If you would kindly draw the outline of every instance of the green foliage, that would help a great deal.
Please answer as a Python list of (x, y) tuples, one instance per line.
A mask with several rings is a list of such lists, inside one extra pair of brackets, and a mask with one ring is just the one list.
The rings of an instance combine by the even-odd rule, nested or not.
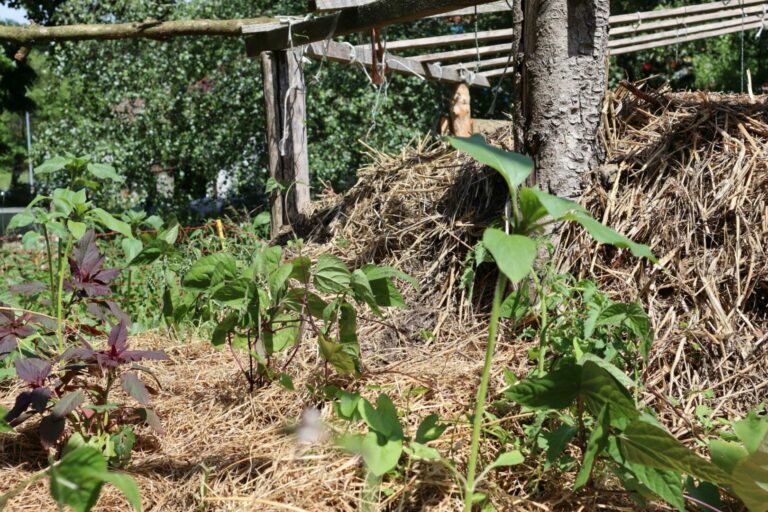
[(252, 389), (259, 384), (283, 378), (284, 373), (275, 373), (272, 367), (273, 358), (291, 349), (298, 350), (306, 331), (317, 338), (319, 352), (325, 361), (342, 374), (359, 374), (361, 369), (357, 334), (358, 316), (356, 306), (367, 306), (375, 316), (382, 316), (382, 308), (405, 306), (394, 279), (414, 283), (413, 279), (390, 267), (370, 265), (352, 271), (341, 259), (328, 255), (320, 256), (315, 264), (307, 257), (301, 255), (301, 242), (297, 242), (298, 256), (285, 261), (282, 248), (259, 244), (241, 259), (229, 253), (216, 253), (201, 257), (187, 270), (182, 279), (182, 289), (170, 289), (168, 316), (175, 327), (182, 319), (199, 320), (213, 324), (211, 340), (214, 346), (228, 345), (236, 355), (235, 349), (245, 350), (247, 365), (237, 359), (238, 365)]
[[(523, 315), (518, 309), (527, 301), (526, 283), (519, 284), (510, 305), (503, 301), (508, 282), (518, 284), (530, 275), (538, 289), (541, 307), (540, 323), (539, 375), (513, 387), (509, 392), (511, 398), (531, 407), (547, 409), (567, 407), (575, 399), (598, 418), (599, 427), (593, 430), (576, 487), (580, 487), (588, 483), (596, 457), (608, 447), (610, 426), (621, 428), (636, 419), (638, 414), (631, 396), (611, 374), (609, 363), (598, 358), (584, 358), (580, 345), (574, 344), (571, 357), (545, 374), (546, 355), (548, 351), (549, 308), (541, 281), (534, 268), (541, 239), (535, 236), (544, 233), (548, 224), (565, 221), (578, 222), (597, 241), (630, 250), (633, 254), (657, 261), (648, 247), (635, 243), (596, 221), (579, 204), (545, 193), (537, 188), (521, 187), (534, 168), (532, 162), (524, 157), (513, 155), (488, 145), (481, 136), (468, 138), (448, 137), (448, 142), (477, 160), (495, 169), (504, 177), (509, 189), (511, 208), (507, 232), (488, 227), (483, 238), (483, 244), (494, 258), (499, 271), (492, 312), (485, 363), (476, 400), (472, 442), (465, 486), (465, 511), (469, 512), (476, 500), (476, 472), (480, 438), (496, 337), (497, 324), (503, 308), (518, 322)], [(628, 308), (618, 311), (609, 313), (606, 324), (622, 323), (630, 317)], [(642, 315), (633, 312), (631, 324), (644, 335), (649, 335), (649, 324), (637, 319)], [(575, 359), (584, 359), (582, 365), (576, 364)]]

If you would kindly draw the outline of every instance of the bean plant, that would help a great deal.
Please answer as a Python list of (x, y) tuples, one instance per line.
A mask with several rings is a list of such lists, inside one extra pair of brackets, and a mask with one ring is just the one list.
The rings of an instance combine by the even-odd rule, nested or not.
[[(448, 138), (451, 145), (498, 171), (508, 186), (511, 206), (503, 229), (492, 226), (485, 231), (482, 243), (499, 268), (491, 315), (486, 355), (473, 417), (473, 431), (465, 488), (465, 511), (469, 512), (476, 501), (478, 455), (499, 319), (503, 311), (517, 324), (528, 313), (533, 312), (537, 318), (539, 346), (535, 353), (536, 366), (528, 377), (510, 387), (504, 397), (528, 410), (541, 412), (535, 423), (541, 425), (549, 416), (561, 425), (550, 433), (547, 457), (550, 463), (558, 459), (573, 439), (583, 455), (574, 486), (574, 492), (591, 484), (598, 466), (609, 470), (636, 499), (661, 498), (681, 512), (687, 500), (717, 511), (712, 502), (719, 502), (718, 487), (726, 488), (752, 511), (764, 512), (768, 507), (768, 420), (753, 415), (733, 426), (739, 441), (713, 440), (709, 445), (712, 461), (703, 458), (669, 434), (648, 410), (637, 405), (639, 373), (636, 359), (647, 360), (653, 337), (649, 320), (638, 303), (612, 303), (586, 285), (582, 295), (588, 307), (577, 331), (559, 318), (550, 318), (553, 276), (539, 257), (550, 226), (566, 222), (577, 222), (599, 243), (611, 245), (656, 263), (656, 259), (648, 247), (634, 242), (598, 222), (579, 204), (524, 185), (534, 167), (529, 159), (488, 145), (477, 135), (470, 138)], [(607, 332), (596, 333), (607, 328), (622, 328), (638, 342), (634, 346)], [(613, 363), (634, 369), (634, 381)], [(538, 305), (529, 304), (531, 286), (537, 291)], [(507, 297), (508, 286), (514, 287)], [(689, 478), (684, 486), (683, 475)]]

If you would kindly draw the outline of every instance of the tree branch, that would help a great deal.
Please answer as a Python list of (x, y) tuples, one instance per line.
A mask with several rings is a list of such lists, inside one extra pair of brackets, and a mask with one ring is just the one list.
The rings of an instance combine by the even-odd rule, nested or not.
[(334, 14), (272, 27), (245, 27), (247, 49), (250, 56), (257, 56), (263, 51), (284, 49), (293, 45), (298, 46), (324, 40), (334, 36), (367, 31), (373, 28), (403, 23), (476, 5), (486, 4), (495, 0), (378, 0), (371, 3), (351, 7)]
[(214, 20), (206, 19), (165, 21), (151, 20), (119, 24), (101, 24), (54, 26), (49, 27), (36, 25), (26, 26), (0, 26), (0, 40), (10, 41), (25, 46), (55, 41), (106, 40), (113, 40), (139, 38), (162, 39), (181, 36), (242, 36), (241, 27), (268, 24), (278, 22), (274, 18), (262, 17), (261, 18), (230, 20)]

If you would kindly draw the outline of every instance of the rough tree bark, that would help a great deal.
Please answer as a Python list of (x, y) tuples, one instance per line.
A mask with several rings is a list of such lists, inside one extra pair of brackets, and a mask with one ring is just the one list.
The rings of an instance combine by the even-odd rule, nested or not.
[(534, 180), (542, 189), (563, 197), (576, 198), (581, 193), (584, 174), (599, 164), (603, 156), (598, 139), (602, 105), (607, 81), (606, 57), (609, 21), (609, 0), (523, 0), (523, 8), (513, 13), (515, 27), (522, 27), (516, 90), (520, 91), (515, 103), (516, 144), (518, 150), (532, 157), (535, 163)]

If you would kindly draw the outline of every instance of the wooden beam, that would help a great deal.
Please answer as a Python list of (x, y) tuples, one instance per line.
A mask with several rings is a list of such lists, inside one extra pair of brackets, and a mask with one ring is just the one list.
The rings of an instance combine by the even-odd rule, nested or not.
[(246, 44), (249, 55), (256, 57), (263, 51), (280, 49), (307, 44), (328, 39), (334, 36), (367, 31), (373, 28), (407, 22), (477, 4), (488, 3), (492, 0), (377, 0), (372, 3), (340, 11), (334, 14), (306, 20), (294, 21), (268, 26), (261, 25), (245, 26), (242, 31), (246, 38)]
[[(490, 83), (478, 75), (472, 80), (468, 73), (458, 70), (449, 70), (436, 65), (428, 65), (408, 57), (396, 57), (387, 55), (387, 66), (390, 71), (407, 76), (418, 76), (431, 81), (438, 81), (457, 84), (471, 82), (471, 85), (482, 87), (490, 87)], [(355, 64), (360, 64), (370, 69), (372, 65), (372, 50), (370, 46), (357, 46), (331, 41), (319, 43), (313, 43), (307, 46), (305, 55), (310, 58), (318, 60), (325, 59), (331, 61), (350, 65)]]
[(732, 27), (692, 34), (661, 40), (610, 49), (610, 55), (612, 56), (635, 52), (660, 47), (714, 37), (718, 37), (723, 35), (756, 29), (758, 29), (763, 25), (763, 21), (745, 24), (742, 28), (741, 24)]
[(508, 55), (504, 57), (494, 58), (493, 59), (481, 60), (478, 66), (477, 61), (468, 61), (457, 64), (453, 64), (449, 66), (442, 67), (447, 70), (468, 69), (474, 69), (476, 65), (480, 69), (496, 67), (500, 65), (505, 65), (509, 62), (511, 66), (512, 64)]
[(717, 11), (735, 7), (736, 5), (743, 6), (761, 4), (765, 3), (765, 0), (738, 0), (738, 3), (733, 0), (721, 0), (708, 3), (675, 8), (618, 15), (611, 16), (609, 19), (610, 25), (615, 25), (623, 23), (640, 23), (641, 26), (644, 21), (655, 19), (682, 17), (691, 14), (712, 11)]
[(760, 15), (735, 18), (728, 20), (690, 26), (667, 31), (653, 32), (637, 36), (613, 39), (609, 41), (609, 48), (615, 48), (636, 45), (643, 43), (662, 40), (706, 32), (733, 27), (738, 27), (739, 29), (743, 26), (751, 25), (762, 22), (764, 16)]
[(473, 43), (477, 41), (481, 43), (500, 40), (510, 40), (514, 35), (512, 29), (499, 29), (474, 33), (474, 32), (469, 33), (448, 35), (411, 39), (392, 41), (388, 41), (386, 45), (387, 50), (391, 51), (441, 47), (442, 46), (459, 45)]
[(498, 54), (506, 52), (509, 53), (511, 49), (511, 44), (502, 44), (483, 46), (478, 49), (474, 48), (461, 50), (450, 51), (413, 57), (409, 57), (413, 60), (421, 62), (441, 62), (459, 60), (467, 58), (475, 57), (479, 54), (480, 56)]
[(261, 56), (266, 117), (270, 177), (280, 183), (291, 183), (287, 192), (275, 189), (270, 196), (271, 216), (271, 237), (276, 237), (284, 226), (295, 222), (310, 204), (308, 151), (306, 121), (306, 106), (304, 77), (300, 49), (263, 52)]
[(496, 77), (501, 76), (505, 76), (510, 74), (514, 71), (511, 66), (506, 68), (501, 68), (495, 69), (481, 73), (481, 75), (487, 79)]
[(658, 20), (639, 24), (635, 23), (625, 25), (611, 26), (610, 33), (611, 37), (627, 34), (637, 34), (666, 28), (692, 26), (695, 24), (707, 21), (724, 19), (738, 17), (751, 14), (762, 13), (763, 6), (761, 5), (742, 8), (736, 8), (723, 11), (711, 12), (702, 14)]
[[(332, 11), (369, 4), (376, 0), (311, 0), (309, 3), (309, 11), (314, 12), (323, 12)], [(477, 14), (485, 14), (509, 11), (512, 0), (509, 0), (509, 4), (506, 0), (498, 0), (491, 3), (477, 6)], [(466, 16), (475, 14), (475, 7), (469, 7), (453, 11), (429, 16), (432, 17)]]

